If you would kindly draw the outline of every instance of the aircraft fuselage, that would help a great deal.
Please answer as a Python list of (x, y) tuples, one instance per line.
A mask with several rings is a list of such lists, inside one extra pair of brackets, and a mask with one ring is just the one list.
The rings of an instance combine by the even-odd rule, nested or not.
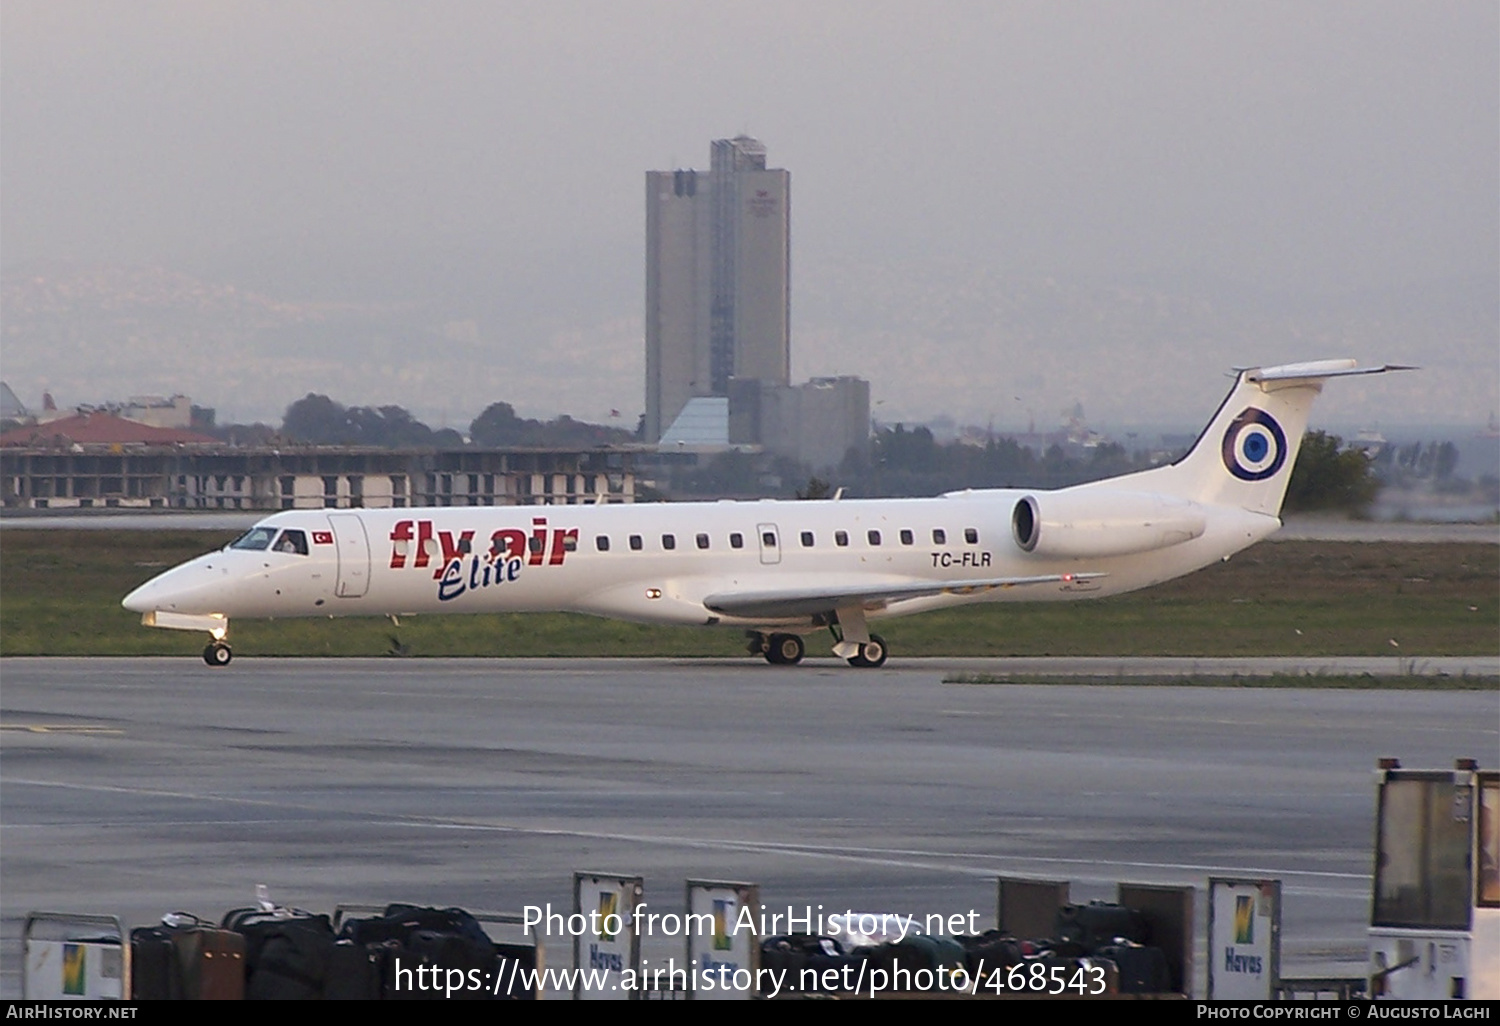
[(859, 666), (881, 666), (887, 654), (883, 640), (869, 632), (867, 620), (978, 601), (1056, 601), (1118, 594), (1168, 580), (1229, 557), (1273, 532), (1312, 403), (1328, 378), (1388, 371), (1340, 360), (1244, 370), (1190, 452), (1170, 465), (1056, 491), (1000, 489), (957, 492), (936, 498), (285, 511), (268, 517), (225, 549), (191, 561), (141, 585), (122, 602), (148, 625), (210, 633), (205, 659), (220, 666), (231, 660), (225, 638), (231, 618), (569, 611), (642, 622), (746, 627), (770, 662), (794, 663), (803, 656), (801, 633), (828, 626), (836, 639), (833, 652)]
[[(1276, 529), (1276, 519), (1233, 509), (1221, 509), (1203, 535), (1142, 556), (1056, 558), (1027, 553), (1017, 545), (1011, 520), (1016, 502), (1033, 492), (995, 490), (926, 499), (841, 501), (676, 503), (600, 506), (521, 506), (282, 512), (257, 526), (305, 533), (308, 553), (226, 549), (200, 557), (150, 582), (127, 599), (127, 607), (234, 618), (569, 611), (647, 622), (758, 627), (816, 627), (817, 615), (750, 617), (712, 612), (704, 599), (720, 592), (941, 583), (954, 591), (865, 604), (871, 618), (975, 601), (1058, 600), (1115, 594), (1153, 584), (1223, 559)], [(1063, 580), (961, 593), (965, 583), (1072, 573), (1103, 574), (1084, 580)]]

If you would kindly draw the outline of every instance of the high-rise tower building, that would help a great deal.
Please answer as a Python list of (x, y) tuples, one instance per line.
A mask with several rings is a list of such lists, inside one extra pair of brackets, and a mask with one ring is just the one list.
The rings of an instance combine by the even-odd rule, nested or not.
[(766, 167), (765, 145), (751, 137), (713, 141), (710, 170), (647, 171), (646, 376), (646, 441), (657, 442), (692, 397), (728, 396), (730, 378), (753, 379), (780, 386), (789, 385), (789, 172)]

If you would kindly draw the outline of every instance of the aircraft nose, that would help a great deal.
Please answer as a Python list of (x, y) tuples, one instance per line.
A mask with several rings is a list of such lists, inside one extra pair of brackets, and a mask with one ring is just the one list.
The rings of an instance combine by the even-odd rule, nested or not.
[(134, 589), (123, 599), (121, 604), (125, 609), (142, 614), (161, 609), (171, 608), (178, 593), (184, 590), (169, 580), (185, 567), (179, 567), (170, 572), (160, 574)]
[(207, 608), (222, 603), (224, 586), (227, 582), (227, 570), (223, 560), (210, 556), (188, 562), (163, 573), (142, 584), (124, 597), (121, 604), (125, 609), (142, 614), (154, 611), (199, 612), (216, 612), (220, 610)]
[(121, 602), (122, 606), (129, 611), (143, 614), (155, 608), (150, 603), (149, 597), (154, 579), (131, 591)]

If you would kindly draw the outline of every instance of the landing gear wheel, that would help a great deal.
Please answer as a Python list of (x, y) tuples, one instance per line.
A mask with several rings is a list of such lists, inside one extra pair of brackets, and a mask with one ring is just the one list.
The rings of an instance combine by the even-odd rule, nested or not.
[(208, 665), (218, 667), (228, 665), (232, 659), (232, 652), (229, 645), (223, 642), (217, 641), (208, 644), (203, 651), (203, 658)]
[(802, 638), (794, 634), (774, 634), (769, 637), (764, 654), (767, 661), (774, 665), (795, 665), (802, 660), (805, 649)]
[(869, 642), (861, 645), (859, 654), (847, 660), (850, 666), (862, 668), (878, 668), (886, 662), (888, 651), (884, 639), (878, 635), (871, 634)]

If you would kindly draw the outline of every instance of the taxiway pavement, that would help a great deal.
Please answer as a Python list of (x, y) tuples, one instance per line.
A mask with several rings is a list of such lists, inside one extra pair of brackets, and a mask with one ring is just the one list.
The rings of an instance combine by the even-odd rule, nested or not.
[[(241, 659), (221, 670), (186, 659), (5, 659), (0, 672), (0, 994), (18, 994), (20, 922), (30, 909), (113, 913), (138, 926), (179, 908), (207, 917), (251, 902), (259, 882), (283, 903), (329, 912), (336, 903), (404, 901), (514, 911), (529, 903), (568, 909), (574, 869), (643, 874), (653, 910), (681, 911), (686, 877), (759, 882), (766, 905), (950, 914), (975, 909), (992, 925), (997, 875), (1072, 880), (1074, 900), (1112, 897), (1115, 881), (1197, 885), (1216, 874), (1284, 880), (1284, 975), (1359, 974), (1364, 958), (1377, 757), (1398, 756), (1406, 767), (1450, 767), (1457, 756), (1494, 766), (1500, 749), (1500, 696), (1493, 692), (1037, 685), (944, 685), (949, 662), (896, 658), (883, 671), (853, 670), (826, 659), (789, 669), (733, 660), (371, 660)], [(680, 941), (647, 938), (647, 957), (681, 954)], [(551, 964), (567, 964), (570, 944), (553, 938)], [(1216, 660), (1194, 660), (1196, 673), (1215, 672)]]

